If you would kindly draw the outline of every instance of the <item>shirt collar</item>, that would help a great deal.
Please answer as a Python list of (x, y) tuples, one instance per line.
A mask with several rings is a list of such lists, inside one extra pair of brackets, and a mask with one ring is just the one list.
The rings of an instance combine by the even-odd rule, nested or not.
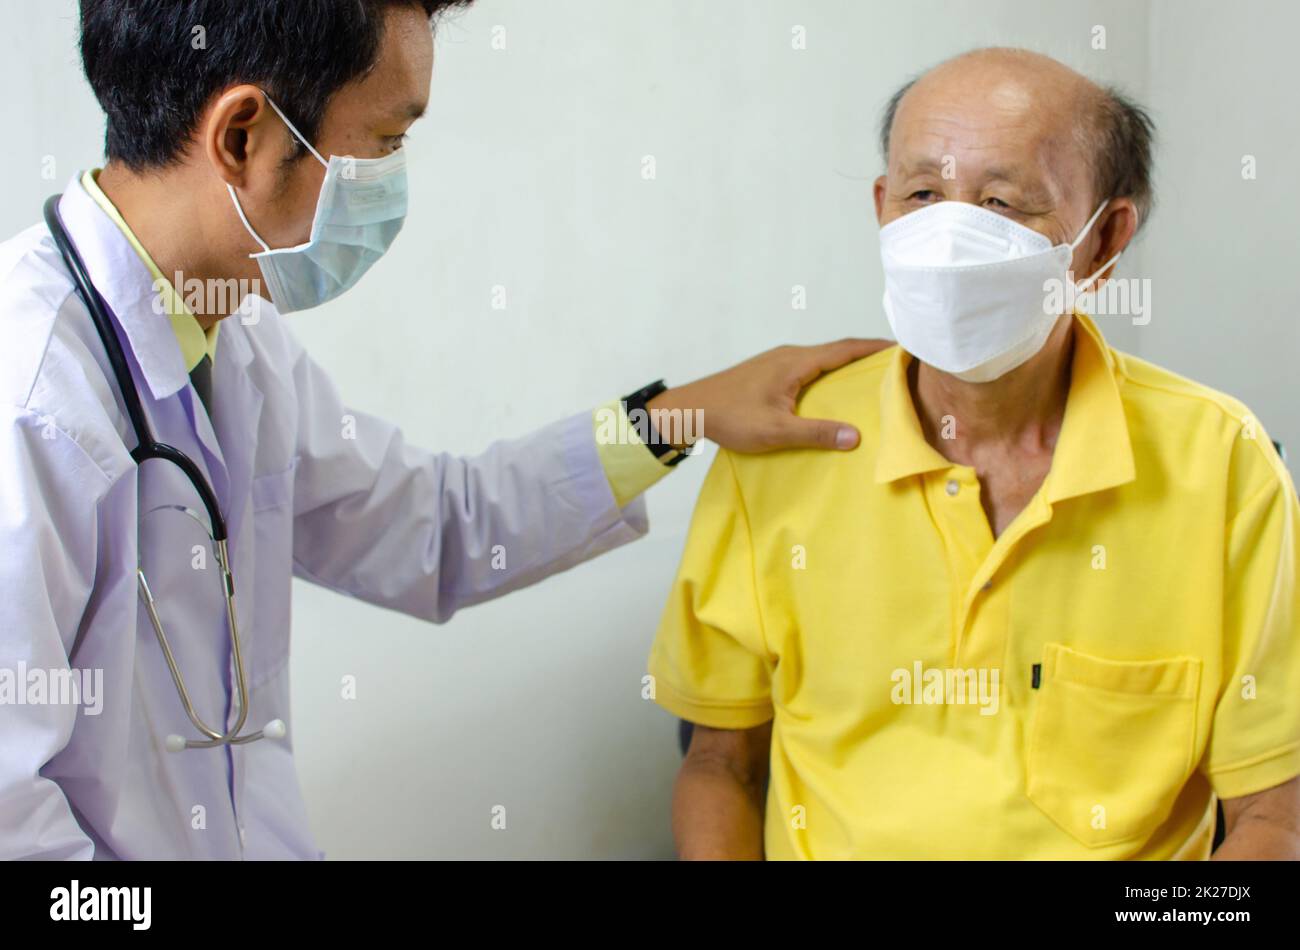
[(1135, 466), (1126, 416), (1120, 391), (1120, 376), (1114, 355), (1093, 321), (1085, 315), (1076, 312), (1071, 384), (1062, 425), (1045, 488), (1047, 500), (1052, 502), (1114, 487), (1135, 480)]
[[(1124, 484), (1135, 477), (1133, 454), (1121, 397), (1115, 359), (1097, 327), (1088, 316), (1076, 313), (1070, 387), (1061, 429), (1044, 489), (1046, 500), (1052, 502)], [(912, 402), (907, 370), (914, 357), (898, 347), (881, 383), (881, 436), (875, 471), (875, 482), (885, 483), (954, 465), (926, 441)]]
[(87, 170), (80, 177), (80, 184), (119, 229), (149, 271), (156, 289), (158, 301), (168, 314), (179, 345), (187, 371), (192, 371), (206, 354), (215, 360), (215, 348), (220, 322), (206, 333), (172, 282), (166, 277), (131, 229), (116, 207), (98, 185), (96, 178), (98, 170)]
[(60, 215), (96, 289), (123, 330), (141, 373), (154, 399), (160, 400), (172, 396), (190, 381), (168, 312), (159, 312), (152, 274), (123, 233), (83, 187), (78, 174), (70, 183), (59, 203)]
[(876, 483), (886, 483), (929, 471), (951, 467), (952, 463), (944, 457), (926, 441), (912, 401), (908, 377), (908, 369), (914, 357), (898, 346), (884, 375), (881, 392), (881, 433), (875, 473)]

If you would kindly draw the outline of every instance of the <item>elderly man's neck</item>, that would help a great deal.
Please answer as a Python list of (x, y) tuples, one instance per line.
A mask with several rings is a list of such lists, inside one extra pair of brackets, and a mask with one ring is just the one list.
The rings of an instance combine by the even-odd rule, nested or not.
[(968, 383), (917, 361), (912, 364), (910, 378), (913, 400), (927, 441), (952, 462), (974, 464), (972, 453), (993, 446), (1030, 453), (1051, 452), (1060, 429), (1069, 388), (1074, 332), (1074, 320), (1067, 318), (1057, 324), (1043, 349), (1020, 367), (989, 383)]

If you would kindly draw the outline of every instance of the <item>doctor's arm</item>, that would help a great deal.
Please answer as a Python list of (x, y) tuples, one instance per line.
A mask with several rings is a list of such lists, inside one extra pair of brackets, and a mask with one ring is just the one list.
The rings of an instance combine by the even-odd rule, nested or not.
[(106, 476), (63, 431), (37, 412), (8, 406), (0, 408), (0, 589), (0, 859), (91, 859), (94, 845), (80, 827), (61, 788), (44, 773), (68, 743), (79, 720), (77, 705), (29, 700), (27, 670), (52, 678), (69, 669), (69, 651), (84, 621), (96, 576), (97, 486), (105, 486)]
[(599, 459), (591, 410), (557, 422), (523, 437), (498, 441), (474, 457), (431, 452), (407, 444), (398, 426), (344, 406), (332, 381), (304, 350), (294, 359), (293, 382), (300, 408), (294, 488), (293, 566), (299, 578), (434, 622), (446, 621), (459, 609), (531, 584), (644, 534), (648, 527), (640, 499), (619, 508)]
[[(427, 452), (406, 444), (397, 426), (344, 406), (328, 376), (295, 341), (293, 384), (301, 408), (298, 424), (298, 465), (294, 480), (294, 569), (303, 579), (426, 619), (443, 622), (459, 609), (524, 587), (643, 535), (648, 529), (643, 500), (616, 496), (597, 445), (592, 411), (583, 412), (517, 439), (498, 441), (476, 457)], [(839, 436), (839, 423), (795, 418), (792, 411), (802, 386), (824, 372), (887, 345), (879, 342), (846, 340), (820, 347), (782, 347), (704, 380), (666, 391), (647, 408), (697, 410), (704, 416), (704, 434), (722, 444), (757, 451), (789, 445), (841, 446), (857, 440)], [(623, 450), (649, 453), (645, 446), (621, 446)]]

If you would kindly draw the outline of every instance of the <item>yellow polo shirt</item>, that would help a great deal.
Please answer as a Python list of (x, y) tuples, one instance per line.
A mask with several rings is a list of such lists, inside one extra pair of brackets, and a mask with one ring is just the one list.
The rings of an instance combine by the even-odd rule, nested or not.
[(1270, 788), (1300, 774), (1300, 510), (1293, 483), (1262, 428), (1239, 402), (1108, 347), (1092, 321), (1077, 316), (1071, 385), (1051, 470), (1037, 494), (999, 539), (992, 538), (973, 468), (949, 462), (925, 441), (906, 383), (910, 355), (895, 347), (826, 376), (807, 391), (799, 411), (810, 417), (841, 418), (860, 427), (863, 444), (850, 454), (798, 451), (742, 457), (721, 450), (706, 479), (649, 663), (657, 702), (681, 717), (718, 728), (746, 728), (774, 720), (764, 840), (768, 858), (1206, 858), (1214, 829), (1214, 796), (1236, 797)]

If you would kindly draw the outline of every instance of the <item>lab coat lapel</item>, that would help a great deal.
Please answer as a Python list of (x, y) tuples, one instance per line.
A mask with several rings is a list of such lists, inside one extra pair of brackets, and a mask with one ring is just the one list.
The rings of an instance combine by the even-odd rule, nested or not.
[[(126, 338), (123, 345), (138, 371), (135, 376), (144, 380), (141, 396), (157, 440), (165, 443), (179, 441), (176, 429), (181, 405), (190, 435), (201, 452), (195, 452), (193, 444), (174, 445), (199, 463), (215, 492), (223, 515), (229, 520), (231, 489), (221, 444), (193, 390), (188, 387), (189, 377), (169, 314), (159, 304), (151, 274), (124, 234), (83, 189), (78, 173), (63, 194), (59, 207), (65, 226), (85, 264), (88, 274)], [(171, 396), (179, 397), (169, 406)]]
[(160, 401), (173, 395), (188, 384), (188, 373), (168, 315), (159, 304), (148, 269), (117, 226), (84, 190), (77, 174), (64, 193), (58, 207), (65, 226), (84, 262), (90, 278), (105, 301), (127, 339), (127, 347), (134, 356), (150, 394)]
[(185, 408), (187, 419), (201, 450), (210, 481), (219, 501), (222, 514), (229, 528), (232, 492), (226, 458), (220, 441), (207, 412), (193, 389), (188, 389), (179, 394)]
[(240, 312), (223, 320), (213, 374), (214, 409), (216, 436), (222, 450), (229, 487), (228, 525), (232, 535), (239, 533), (246, 518), (259, 440), (260, 424), (264, 396), (253, 380), (250, 370), (253, 355)]

